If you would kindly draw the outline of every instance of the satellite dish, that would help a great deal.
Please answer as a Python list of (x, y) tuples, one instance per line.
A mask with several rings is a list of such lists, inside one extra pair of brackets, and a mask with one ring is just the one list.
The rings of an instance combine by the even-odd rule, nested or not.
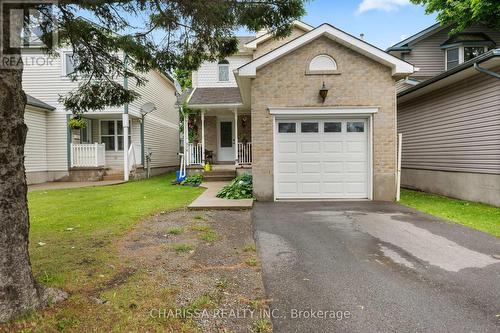
[(140, 109), (140, 114), (144, 116), (150, 113), (151, 112), (155, 111), (157, 109), (155, 105), (153, 103), (149, 102), (144, 104), (143, 104)]

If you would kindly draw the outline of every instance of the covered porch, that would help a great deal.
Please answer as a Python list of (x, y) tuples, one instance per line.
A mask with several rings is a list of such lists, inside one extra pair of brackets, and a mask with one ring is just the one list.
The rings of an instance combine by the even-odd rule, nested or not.
[[(126, 152), (124, 150), (124, 138), (123, 113), (99, 112), (94, 113), (86, 113), (82, 118), (85, 123), (85, 127), (79, 128), (70, 128), (68, 125), (68, 164), (71, 171), (76, 171), (81, 172), (94, 170), (95, 176), (112, 175), (116, 175), (123, 178), (124, 162), (127, 153), (128, 166), (128, 170), (132, 172), (143, 166), (144, 160), (143, 131), (140, 117), (129, 116), (128, 139), (128, 148)], [(68, 114), (68, 122), (72, 116)], [(104, 170), (99, 175), (99, 170)]]
[(189, 112), (184, 118), (184, 133), (184, 154), (187, 166), (202, 166), (208, 163), (212, 165), (233, 165), (237, 168), (250, 168), (252, 163), (251, 120), (250, 110), (242, 105), (238, 88), (196, 88), (189, 100)]

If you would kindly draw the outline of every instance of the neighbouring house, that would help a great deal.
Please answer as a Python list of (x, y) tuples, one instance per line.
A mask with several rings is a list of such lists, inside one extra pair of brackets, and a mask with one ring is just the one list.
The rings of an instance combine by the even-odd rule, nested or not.
[[(68, 76), (73, 70), (72, 52), (64, 49), (59, 50), (59, 57), (50, 57), (38, 49), (23, 49), (23, 58), (25, 66), (23, 74), (23, 88), (28, 95), (25, 119), (28, 129), (27, 141), (25, 150), (26, 172), (28, 184), (59, 180), (72, 181), (94, 181), (106, 179), (123, 179), (125, 153), (128, 159), (128, 168), (131, 172), (131, 176), (139, 178), (145, 176), (146, 156), (150, 154), (150, 169), (152, 175), (172, 170), (178, 165), (179, 139), (179, 113), (176, 104), (176, 87), (174, 79), (167, 73), (152, 71), (144, 75), (148, 81), (144, 86), (137, 87), (134, 80), (129, 80), (128, 87), (138, 92), (141, 96), (131, 104), (120, 107), (88, 112), (82, 115), (87, 127), (80, 129), (69, 129), (68, 122), (72, 116), (59, 101), (59, 97), (76, 88), (78, 83), (70, 80)], [(129, 149), (124, 151), (123, 135), (124, 131), (123, 116), (126, 109), (129, 115)], [(154, 110), (143, 117), (141, 111), (146, 104), (150, 109), (154, 104)]]
[(406, 187), (463, 199), (482, 202), (500, 206), (500, 48), (500, 31), (494, 31), (480, 25), (475, 25), (458, 34), (450, 36), (450, 27), (437, 24), (389, 48), (389, 52), (413, 64), (418, 70), (412, 75), (398, 82), (398, 131), (403, 135), (402, 156), (402, 185)]
[(258, 200), (307, 199), (357, 199), (394, 200), (396, 193), (396, 81), (413, 73), (415, 69), (412, 65), (328, 24), (323, 24), (315, 28), (301, 22), (295, 22), (292, 34), (285, 39), (275, 39), (270, 32), (262, 32), (256, 36), (240, 38), (239, 53), (217, 62), (205, 62), (193, 75), (193, 89), (184, 101), (192, 112), (185, 120), (185, 128), (189, 126), (198, 135), (185, 148), (185, 157), (189, 168), (199, 168), (208, 160), (216, 164), (232, 164), (235, 169), (253, 173), (254, 193)]

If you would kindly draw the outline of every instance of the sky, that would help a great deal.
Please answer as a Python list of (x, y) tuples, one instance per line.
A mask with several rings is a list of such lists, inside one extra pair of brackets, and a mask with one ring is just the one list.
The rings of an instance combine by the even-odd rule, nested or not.
[[(306, 8), (307, 14), (301, 20), (313, 26), (317, 26), (323, 23), (329, 23), (338, 28), (352, 35), (357, 36), (363, 32), (366, 41), (380, 48), (384, 49), (436, 23), (436, 14), (426, 15), (422, 6), (413, 5), (407, 0), (311, 0), (306, 3)], [(243, 31), (238, 33), (246, 33)]]

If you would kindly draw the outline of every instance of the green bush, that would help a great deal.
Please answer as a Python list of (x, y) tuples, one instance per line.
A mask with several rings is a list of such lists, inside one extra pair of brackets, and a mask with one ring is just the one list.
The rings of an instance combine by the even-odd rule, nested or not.
[(183, 185), (198, 186), (202, 183), (203, 179), (203, 175), (201, 174), (196, 174), (186, 178), (186, 179), (181, 182), (181, 185)]
[(253, 194), (252, 176), (248, 174), (243, 174), (243, 175), (236, 177), (232, 182), (221, 189), (217, 195), (218, 198), (233, 199), (248, 199), (253, 198)]

